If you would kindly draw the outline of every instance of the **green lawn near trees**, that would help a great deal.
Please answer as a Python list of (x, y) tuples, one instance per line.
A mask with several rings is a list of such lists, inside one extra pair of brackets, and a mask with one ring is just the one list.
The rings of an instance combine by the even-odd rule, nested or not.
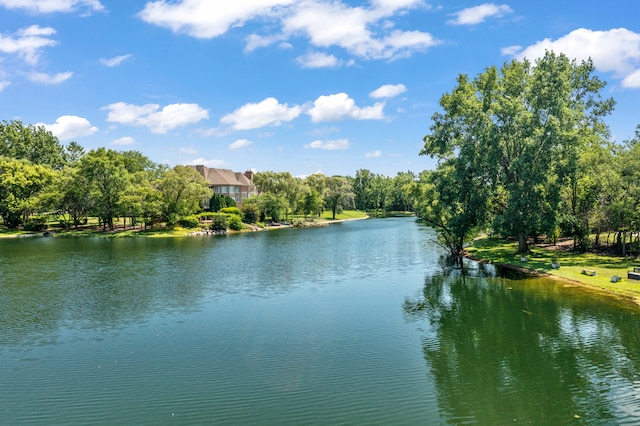
[[(336, 220), (361, 219), (366, 218), (367, 216), (366, 212), (354, 210), (345, 210), (340, 213), (336, 213), (335, 221)], [(321, 218), (330, 221), (334, 220), (332, 217), (332, 211), (326, 210), (322, 213)]]
[[(551, 248), (533, 247), (526, 256), (526, 261), (521, 260), (521, 255), (517, 254), (518, 242), (495, 238), (481, 238), (476, 240), (466, 250), (470, 257), (495, 264), (502, 265), (511, 265), (575, 282), (590, 287), (625, 297), (631, 297), (640, 303), (640, 281), (627, 279), (627, 271), (633, 271), (633, 267), (640, 267), (640, 259), (592, 253), (580, 253), (563, 250), (555, 250)], [(621, 281), (615, 283), (611, 282), (611, 277), (615, 275), (620, 276)], [(595, 276), (584, 275), (583, 270), (590, 270), (595, 271)], [(552, 262), (560, 264), (559, 268), (552, 268)]]

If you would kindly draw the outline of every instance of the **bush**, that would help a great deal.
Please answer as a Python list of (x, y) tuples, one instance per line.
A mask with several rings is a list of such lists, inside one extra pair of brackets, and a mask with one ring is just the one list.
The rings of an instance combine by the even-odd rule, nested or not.
[(42, 231), (46, 229), (46, 218), (42, 217), (34, 217), (24, 224), (24, 230), (27, 231), (38, 232)]
[(165, 220), (168, 226), (172, 226), (178, 223), (179, 219), (178, 215), (174, 213), (170, 213), (166, 218), (166, 220)]
[(229, 216), (226, 215), (221, 213), (217, 213), (212, 216), (212, 222), (210, 226), (210, 229), (214, 231), (226, 231), (229, 226)]
[(243, 217), (245, 223), (256, 223), (260, 216), (260, 211), (258, 206), (255, 204), (248, 203), (250, 204), (243, 204), (241, 210)]
[(239, 215), (234, 214), (229, 216), (228, 225), (230, 229), (238, 231), (243, 229), (243, 226), (242, 221)]
[(240, 209), (236, 207), (226, 207), (222, 209), (221, 208), (220, 212), (223, 213), (235, 215), (242, 216), (242, 213)]
[(185, 228), (195, 228), (199, 226), (199, 221), (198, 217), (194, 216), (188, 216), (181, 218), (178, 223), (181, 226)]

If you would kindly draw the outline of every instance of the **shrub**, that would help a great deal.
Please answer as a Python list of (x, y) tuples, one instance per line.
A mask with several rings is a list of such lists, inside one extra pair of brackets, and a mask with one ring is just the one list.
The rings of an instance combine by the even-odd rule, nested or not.
[(242, 216), (242, 213), (240, 209), (236, 207), (226, 207), (222, 209), (221, 208), (220, 212), (223, 213), (235, 215)]
[(210, 226), (210, 229), (214, 231), (226, 231), (229, 226), (229, 217), (226, 215), (221, 213), (217, 213), (212, 216), (212, 222)]
[(174, 213), (170, 213), (166, 218), (166, 222), (168, 226), (172, 226), (178, 223), (179, 219), (178, 215)]
[(239, 215), (234, 214), (229, 216), (228, 225), (230, 229), (238, 231), (243, 229), (243, 226), (242, 221)]
[(243, 217), (245, 223), (256, 223), (260, 216), (260, 211), (258, 206), (255, 204), (248, 203), (250, 204), (243, 204), (241, 210)]
[(195, 228), (199, 226), (199, 221), (198, 217), (194, 216), (188, 216), (181, 218), (178, 223), (181, 226), (185, 228)]
[(46, 218), (42, 217), (34, 217), (24, 224), (24, 230), (28, 231), (32, 231), (38, 232), (42, 231), (46, 229)]

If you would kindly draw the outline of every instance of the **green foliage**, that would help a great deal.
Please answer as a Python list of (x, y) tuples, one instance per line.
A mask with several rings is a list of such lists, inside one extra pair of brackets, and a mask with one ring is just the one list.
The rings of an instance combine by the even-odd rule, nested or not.
[[(611, 111), (614, 103), (612, 99), (601, 100), (600, 92), (604, 85), (593, 73), (593, 64), (589, 61), (578, 64), (565, 56), (548, 52), (533, 65), (527, 61), (512, 61), (504, 64), (502, 68), (491, 67), (471, 81), (464, 75), (459, 75), (455, 89), (441, 98), (440, 104), (445, 112), (433, 114), (431, 132), (424, 139), (425, 145), (421, 153), (438, 158), (445, 167), (452, 167), (458, 175), (464, 170), (465, 177), (458, 178), (474, 183), (470, 188), (479, 188), (483, 185), (500, 194), (500, 202), (494, 204), (495, 214), (494, 228), (506, 235), (519, 237), (519, 253), (528, 251), (526, 236), (553, 231), (556, 226), (556, 219), (560, 203), (560, 188), (576, 173), (578, 154), (587, 142), (609, 135), (601, 118)], [(465, 191), (460, 191), (460, 198), (466, 197)]]
[(220, 210), (221, 213), (223, 213), (240, 216), (241, 218), (242, 213), (240, 209), (236, 207), (225, 207), (225, 208)]
[(114, 230), (114, 219), (120, 214), (121, 208), (122, 198), (129, 181), (129, 174), (124, 165), (124, 161), (117, 151), (100, 148), (97, 150), (92, 150), (85, 156), (81, 160), (79, 165), (81, 174), (86, 180), (88, 195), (92, 201), (94, 214), (100, 218), (104, 226), (108, 226), (110, 230)]
[(229, 216), (225, 214), (221, 213), (214, 213), (212, 217), (212, 221), (210, 227), (211, 230), (216, 231), (226, 231), (229, 226)]
[(230, 216), (229, 214), (228, 225), (229, 229), (238, 231), (243, 229), (243, 226), (242, 221), (240, 216), (235, 214), (231, 214)]
[(211, 196), (211, 190), (207, 181), (192, 167), (179, 165), (164, 173), (158, 182), (158, 190), (160, 194), (160, 198), (163, 216), (167, 218), (172, 215), (182, 216), (186, 216), (194, 214), (200, 211), (202, 201)]
[(33, 125), (24, 126), (21, 121), (4, 121), (0, 123), (0, 156), (16, 159), (23, 159), (28, 161), (33, 164), (47, 166), (57, 170), (62, 168), (66, 162), (64, 149), (55, 136), (42, 125), (37, 126)]
[(281, 196), (277, 196), (271, 193), (266, 193), (253, 197), (244, 204), (256, 204), (258, 207), (261, 214), (260, 221), (263, 221), (267, 218), (271, 218), (272, 221), (277, 222), (283, 217), (287, 207), (287, 201)]
[(31, 217), (28, 221), (24, 223), (24, 230), (26, 231), (41, 232), (47, 228), (46, 221), (47, 223), (47, 217)]
[(336, 214), (341, 212), (344, 209), (351, 208), (353, 205), (353, 200), (354, 196), (351, 185), (346, 178), (339, 176), (333, 176), (327, 180), (327, 188), (325, 192), (325, 204), (332, 213), (332, 218), (335, 219)]
[(324, 201), (322, 195), (314, 188), (310, 188), (309, 192), (306, 193), (303, 199), (302, 211), (306, 215), (314, 215), (319, 216), (322, 212), (324, 208)]
[(49, 167), (31, 163), (24, 159), (20, 160), (0, 157), (0, 214), (6, 227), (14, 229), (26, 221), (31, 214), (38, 212), (43, 191), (54, 181), (55, 172)]
[(191, 216), (186, 216), (181, 218), (178, 222), (179, 225), (185, 228), (197, 228), (200, 224), (198, 217), (194, 215), (189, 215)]
[(210, 199), (209, 205), (209, 209), (213, 212), (218, 212), (223, 209), (227, 207), (227, 196), (224, 196), (220, 194), (214, 193)]
[(259, 172), (255, 174), (253, 181), (260, 193), (269, 193), (278, 198), (286, 201), (285, 208), (282, 212), (286, 218), (289, 212), (295, 210), (300, 199), (304, 193), (304, 182), (299, 178), (295, 178), (288, 172), (274, 172), (269, 171), (265, 172)]
[(242, 217), (245, 223), (249, 223), (252, 224), (257, 222), (260, 218), (260, 211), (259, 206), (255, 203), (248, 201), (244, 203), (241, 208)]

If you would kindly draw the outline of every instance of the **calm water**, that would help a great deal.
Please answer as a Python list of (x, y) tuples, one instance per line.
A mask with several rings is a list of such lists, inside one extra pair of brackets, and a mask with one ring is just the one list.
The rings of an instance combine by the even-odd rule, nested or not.
[(0, 425), (8, 424), (385, 424), (640, 424), (640, 309), (538, 279), (498, 278), (477, 264), (467, 264), (465, 275), (443, 262), (429, 230), (409, 218), (338, 223), (327, 228), (176, 239), (66, 239), (48, 238), (0, 240)]

